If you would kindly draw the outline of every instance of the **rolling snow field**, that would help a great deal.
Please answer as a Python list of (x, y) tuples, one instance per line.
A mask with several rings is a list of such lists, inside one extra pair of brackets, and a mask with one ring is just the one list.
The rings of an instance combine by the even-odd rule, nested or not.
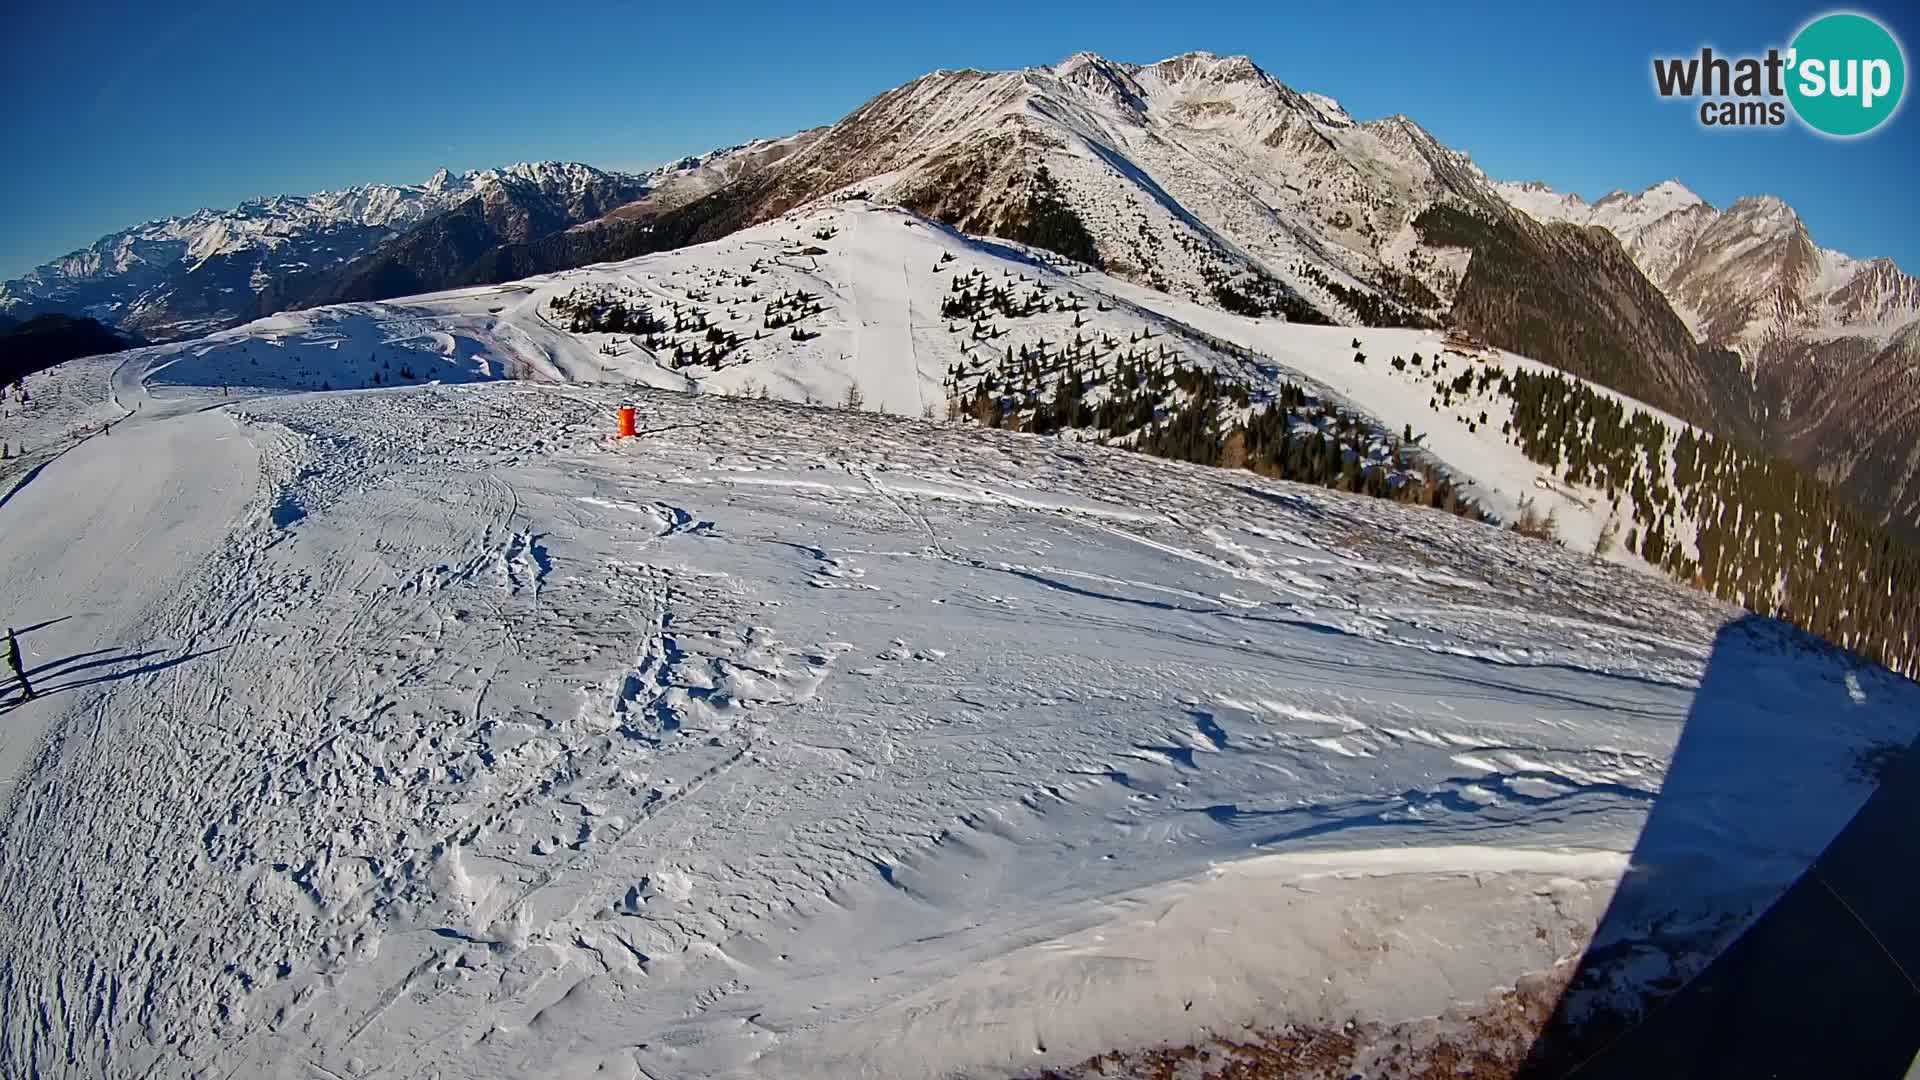
[[(947, 417), (949, 375), (988, 372), (1018, 349), (1062, 346), (1074, 337), (1112, 342), (1104, 360), (1079, 363), (1089, 375), (1140, 336), (1142, 355), (1229, 373), (1256, 390), (1292, 382), (1396, 435), (1409, 429), (1473, 500), (1500, 520), (1512, 520), (1524, 500), (1556, 518), (1561, 538), (1576, 550), (1591, 551), (1603, 529), (1633, 521), (1632, 495), (1574, 483), (1533, 462), (1501, 432), (1513, 405), (1499, 394), (1463, 393), (1444, 409), (1429, 407), (1441, 383), (1487, 365), (1541, 371), (1547, 365), (1501, 350), (1452, 348), (1439, 330), (1310, 326), (1241, 316), (1173, 297), (1009, 242), (970, 237), (908, 212), (852, 199), (815, 204), (712, 243), (520, 281), (374, 304), (352, 304), (277, 315), (200, 340), (144, 350), (156, 386), (226, 387), (233, 393), (362, 388), (431, 380), (454, 382), (501, 378), (640, 386), (839, 405), (854, 391), (870, 410), (931, 419)], [(942, 316), (941, 305), (968, 274), (978, 285), (1078, 303), (1077, 310), (973, 321)], [(570, 296), (648, 308), (664, 321), (688, 323), (665, 333), (575, 332), (555, 323), (553, 304)], [(741, 340), (718, 362), (676, 363), (676, 349), (710, 347), (709, 333), (736, 333)], [(780, 296), (815, 297), (813, 313), (767, 330)], [(1602, 389), (1663, 422), (1675, 436), (1685, 425), (1669, 415)], [(1616, 542), (1605, 558), (1645, 568), (1639, 554)], [(1678, 543), (1692, 545), (1692, 523), (1679, 514), (1672, 523)], [(1393, 368), (1394, 358), (1425, 358), (1424, 367)], [(1252, 349), (1257, 361), (1224, 349)]]
[[(1658, 925), (1683, 949), (1639, 958), (1635, 978), (1683, 974), (1778, 895), (1869, 796), (1861, 755), (1920, 735), (1920, 686), (1637, 570), (1449, 515), (1099, 446), (919, 419), (959, 350), (915, 279), (944, 251), (1017, 262), (901, 214), (837, 209), (839, 251), (786, 257), (790, 222), (707, 251), (832, 300), (814, 341), (758, 340), (726, 371), (675, 371), (604, 335), (569, 335), (535, 303), (594, 280), (683, 297), (702, 249), (458, 294), (282, 315), (199, 341), (74, 362), (27, 380), (48, 411), (7, 418), (6, 438), (61, 448), (0, 482), (0, 613), (18, 629), (38, 698), (0, 697), (0, 1075), (120, 1077), (1011, 1077), (1209, 1033), (1454, 1016), (1582, 952), (1630, 866), (1660, 884), (1612, 933)], [(1684, 737), (1717, 737), (1655, 845), (1641, 835)], [(749, 397), (838, 399), (849, 383), (903, 418)], [(1172, 327), (1143, 297), (1115, 291), (1111, 319)], [(615, 408), (637, 406), (639, 436), (613, 439)], [(422, 384), (356, 389), (402, 365)], [(118, 416), (111, 430), (69, 442), (70, 425)], [(1422, 332), (1332, 330), (1331, 356), (1350, 339)], [(849, 233), (885, 228), (896, 240), (847, 246)]]

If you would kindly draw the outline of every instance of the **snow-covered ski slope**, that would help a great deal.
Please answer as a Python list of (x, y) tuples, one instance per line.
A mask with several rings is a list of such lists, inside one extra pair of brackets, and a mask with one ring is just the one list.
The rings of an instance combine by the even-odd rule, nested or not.
[[(684, 385), (678, 372), (548, 325), (535, 299), (610, 279), (672, 295), (671, 263), (697, 251), (493, 290), (280, 317), (201, 342), (61, 366), (29, 383), (75, 416), (93, 386), (124, 419), (52, 457), (0, 506), (0, 610), (19, 629), (40, 699), (0, 698), (0, 757), (10, 778), (0, 855), (0, 1075), (874, 1077), (1025, 1075), (1102, 1052), (1260, 1026), (1470, 1015), (1491, 993), (1581, 950), (1629, 859), (1661, 882), (1652, 903), (1606, 916), (1615, 935), (1659, 921), (1670, 949), (1722, 942), (1801, 871), (1872, 790), (1861, 762), (1920, 733), (1920, 689), (1771, 625), (1727, 627), (1732, 609), (1650, 576), (1448, 515), (1080, 443), (798, 404), (588, 385), (592, 380)], [(978, 261), (985, 249), (893, 214), (839, 209), (839, 233), (769, 286), (833, 299), (801, 324), (821, 334), (694, 377), (704, 388), (834, 398), (856, 379), (871, 403), (910, 413), (959, 348), (912, 284), (939, 247)], [(897, 230), (908, 264), (834, 243), (866, 228)], [(343, 391), (404, 368), (442, 385)], [(616, 405), (638, 405), (640, 437), (610, 439)], [(1637, 979), (1699, 962), (1633, 953)], [(1173, 326), (1120, 296), (1105, 317)], [(1640, 834), (1655, 805), (1672, 808), (1655, 845)]]
[[(913, 214), (853, 199), (817, 204), (710, 244), (512, 283), (378, 304), (357, 304), (277, 315), (203, 340), (151, 349), (157, 384), (226, 385), (281, 391), (514, 377), (548, 381), (627, 384), (840, 405), (855, 388), (867, 409), (930, 418), (947, 416), (948, 373), (988, 366), (1025, 347), (1104, 338), (1120, 348), (1138, 334), (1142, 350), (1184, 365), (1225, 370), (1255, 388), (1293, 380), (1397, 433), (1407, 430), (1484, 508), (1503, 520), (1515, 515), (1523, 499), (1556, 516), (1561, 537), (1575, 550), (1591, 551), (1604, 526), (1633, 520), (1631, 495), (1572, 484), (1532, 462), (1502, 433), (1512, 403), (1498, 395), (1463, 395), (1447, 408), (1430, 407), (1438, 382), (1487, 364), (1544, 371), (1545, 365), (1497, 349), (1449, 349), (1441, 331), (1308, 326), (1235, 315), (1172, 297), (1018, 245), (965, 236)], [(1017, 319), (943, 319), (940, 305), (968, 274), (971, 280), (1081, 305)], [(658, 334), (570, 331), (556, 321), (555, 302), (581, 298), (639, 306), (686, 329)], [(716, 362), (673, 360), (676, 348), (713, 349), (710, 333), (731, 332), (742, 339)], [(1620, 399), (1663, 420), (1676, 439), (1683, 423), (1637, 402)], [(1617, 546), (1606, 557), (1644, 566), (1636, 553)], [(1255, 352), (1256, 362), (1220, 350), (1221, 341)], [(782, 299), (809, 296), (797, 321)], [(1675, 519), (1676, 538), (1691, 543), (1692, 523)], [(1390, 361), (1419, 356), (1422, 366), (1395, 369)]]

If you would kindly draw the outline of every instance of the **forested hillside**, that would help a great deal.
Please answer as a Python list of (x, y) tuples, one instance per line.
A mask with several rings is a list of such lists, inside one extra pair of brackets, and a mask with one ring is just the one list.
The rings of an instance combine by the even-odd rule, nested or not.
[[(1594, 554), (1622, 546), (1670, 576), (1761, 614), (1777, 617), (1909, 676), (1920, 675), (1920, 551), (1877, 524), (1816, 479), (1785, 460), (1760, 455), (1559, 373), (1509, 368), (1497, 361), (1414, 356), (1387, 358), (1389, 367), (1431, 387), (1433, 412), (1455, 414), (1475, 426), (1499, 425), (1502, 437), (1570, 488), (1598, 490), (1613, 517)], [(1423, 451), (1411, 426), (1396, 433), (1291, 381), (1254, 393), (1230, 373), (1173, 367), (1174, 353), (1149, 342), (1102, 342), (1078, 337), (1053, 349), (1011, 351), (996, 362), (957, 366), (950, 374), (950, 416), (1041, 434), (1071, 430), (1157, 455), (1486, 516)], [(1507, 524), (1519, 531), (1557, 540), (1551, 515), (1525, 511)]]
[(1513, 438), (1530, 458), (1579, 481), (1629, 493), (1633, 524), (1624, 542), (1676, 577), (1762, 614), (1776, 616), (1911, 676), (1920, 670), (1920, 552), (1871, 520), (1820, 482), (1784, 459), (1763, 456), (1684, 426), (1679, 431), (1569, 378), (1521, 373), (1499, 375), (1498, 390), (1514, 402)]
[(112, 352), (128, 347), (129, 342), (93, 319), (56, 314), (43, 314), (25, 321), (0, 327), (0, 383), (10, 384), (28, 375), (73, 358)]
[(1451, 323), (1503, 349), (1529, 356), (1751, 445), (1758, 444), (1750, 390), (1734, 354), (1702, 346), (1607, 231), (1564, 224), (1541, 226), (1523, 218), (1496, 219), (1483, 213), (1437, 204), (1416, 217), (1413, 225), (1427, 244), (1468, 249), (1473, 253), (1449, 314)]

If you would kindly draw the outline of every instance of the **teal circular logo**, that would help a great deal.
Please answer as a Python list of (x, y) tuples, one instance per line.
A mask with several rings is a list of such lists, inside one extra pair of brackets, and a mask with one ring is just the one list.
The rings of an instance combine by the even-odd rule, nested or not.
[(1865, 134), (1877, 128), (1895, 113), (1904, 92), (1905, 64), (1900, 44), (1884, 26), (1870, 17), (1852, 13), (1835, 13), (1816, 18), (1801, 30), (1791, 44), (1788, 97), (1798, 117), (1813, 129), (1831, 136), (1848, 137)]

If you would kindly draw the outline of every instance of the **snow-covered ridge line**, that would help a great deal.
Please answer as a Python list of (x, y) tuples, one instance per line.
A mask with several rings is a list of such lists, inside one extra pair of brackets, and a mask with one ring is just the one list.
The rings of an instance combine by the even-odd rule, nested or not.
[[(286, 314), (186, 345), (160, 347), (156, 380), (187, 385), (268, 385), (321, 389), (508, 376), (587, 382), (630, 382), (675, 389), (831, 403), (857, 398), (870, 408), (909, 415), (948, 416), (954, 406), (952, 374), (1047, 341), (1163, 335), (1181, 364), (1220, 371), (1254, 389), (1296, 382), (1397, 436), (1404, 427), (1421, 435), (1418, 452), (1469, 488), (1493, 517), (1512, 521), (1525, 501), (1555, 512), (1566, 543), (1590, 551), (1609, 520), (1624, 511), (1528, 460), (1501, 433), (1505, 402), (1433, 410), (1425, 374), (1394, 370), (1389, 359), (1419, 354), (1466, 369), (1487, 361), (1542, 371), (1544, 366), (1508, 354), (1452, 355), (1439, 331), (1326, 328), (1242, 318), (1080, 268), (1063, 273), (1049, 253), (971, 238), (910, 213), (856, 201), (827, 201), (708, 245), (503, 285), (391, 302)], [(963, 274), (997, 285), (1027, 279), (1078, 299), (1078, 310), (1008, 324), (985, 342), (939, 312)], [(570, 328), (574, 303), (585, 297), (647, 309), (676, 327), (663, 333)], [(807, 308), (774, 310), (779, 297), (818, 296)], [(1630, 406), (1657, 416), (1677, 435), (1685, 426), (1637, 402)], [(1638, 563), (1638, 553), (1616, 549), (1610, 557)], [(1354, 365), (1353, 339), (1372, 363)]]
[[(444, 167), (420, 184), (368, 183), (304, 194), (272, 194), (246, 199), (232, 209), (200, 208), (188, 213), (151, 219), (48, 263), (47, 267), (63, 274), (97, 273), (109, 269), (126, 269), (134, 246), (138, 241), (185, 240), (192, 262), (254, 244), (269, 246), (284, 242), (290, 227), (312, 224), (407, 225), (490, 184), (508, 181), (578, 182), (584, 178), (621, 175), (576, 162), (538, 161), (453, 173)], [(24, 281), (44, 273), (44, 267), (29, 274)], [(210, 231), (224, 225), (225, 232)]]
[(468, 200), (533, 196), (554, 203), (610, 186), (642, 192), (651, 177), (604, 171), (581, 163), (546, 161), (453, 173), (443, 168), (420, 185), (368, 184), (301, 195), (263, 195), (226, 210), (201, 209), (185, 215), (156, 219), (113, 234), (0, 285), (0, 311), (17, 312), (51, 309), (92, 316), (115, 326), (161, 330), (168, 336), (226, 326), (257, 311), (252, 299), (288, 279), (338, 266)]
[[(1703, 337), (1739, 349), (1750, 361), (1769, 338), (1782, 332), (1868, 335), (1881, 342), (1920, 319), (1920, 283), (1886, 259), (1862, 259), (1816, 245), (1792, 206), (1774, 195), (1745, 196), (1723, 210), (1713, 206), (1674, 178), (1635, 193), (1615, 191), (1590, 204), (1576, 194), (1559, 194), (1540, 182), (1492, 185), (1513, 206), (1541, 221), (1599, 226), (1613, 232), (1651, 280), (1672, 298), (1676, 309)], [(1730, 321), (1705, 308), (1726, 292), (1746, 300), (1767, 296), (1772, 303), (1752, 303)]]
[[(834, 200), (709, 245), (504, 285), (392, 302), (281, 315), (192, 344), (160, 347), (154, 355), (172, 358), (154, 377), (187, 385), (271, 385), (320, 389), (507, 376), (590, 382), (623, 381), (702, 392), (840, 403), (855, 395), (870, 408), (910, 415), (948, 416), (952, 406), (951, 371), (1048, 339), (1170, 334), (1183, 364), (1214, 368), (1254, 388), (1293, 381), (1369, 420), (1384, 433), (1416, 432), (1419, 454), (1461, 483), (1496, 520), (1514, 520), (1525, 503), (1554, 514), (1564, 543), (1591, 552), (1605, 530), (1621, 533), (1636, 509), (1531, 463), (1501, 432), (1512, 404), (1501, 397), (1463, 399), (1444, 411), (1431, 407), (1427, 372), (1502, 364), (1507, 370), (1550, 370), (1525, 358), (1489, 350), (1451, 351), (1440, 331), (1308, 327), (1235, 316), (1083, 269), (1064, 275), (1038, 253), (995, 241), (985, 244), (906, 212)], [(1080, 313), (1037, 320), (1040, 326), (989, 342), (974, 341), (938, 314), (958, 275), (977, 272), (994, 282), (1044, 278), (1082, 301)], [(566, 329), (555, 305), (581, 295), (605, 296), (702, 319), (695, 330), (660, 336)], [(814, 337), (795, 341), (788, 325), (758, 314), (777, 295), (809, 292), (823, 296), (822, 313), (799, 324)], [(707, 319), (743, 341), (720, 361), (686, 362), (685, 350), (709, 351)], [(1676, 439), (1686, 424), (1600, 387), (1599, 393), (1659, 419)], [(1682, 516), (1671, 523), (1676, 543), (1691, 543), (1690, 522)], [(1390, 359), (1425, 355), (1428, 369), (1394, 368)], [(1639, 564), (1640, 555), (1615, 544), (1608, 557)], [(1370, 363), (1354, 364), (1354, 340)]]

